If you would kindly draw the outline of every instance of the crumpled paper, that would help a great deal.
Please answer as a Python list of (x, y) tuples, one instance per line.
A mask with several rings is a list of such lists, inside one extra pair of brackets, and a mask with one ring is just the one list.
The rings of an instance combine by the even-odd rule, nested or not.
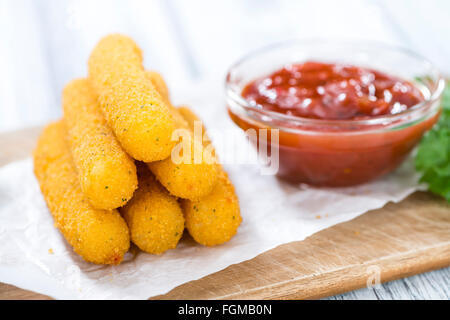
[(273, 176), (262, 176), (256, 166), (227, 166), (228, 172), (235, 185), (240, 200), (243, 222), (236, 236), (229, 242), (220, 246), (209, 248), (196, 244), (190, 237), (184, 237), (176, 249), (159, 256), (155, 256), (140, 252), (128, 253), (120, 266), (100, 266), (87, 263), (76, 255), (53, 224), (53, 220), (46, 206), (33, 173), (32, 159), (26, 159), (0, 167), (0, 281), (57, 298), (66, 299), (144, 299), (168, 292), (173, 288), (189, 281), (197, 279), (248, 259), (287, 242), (298, 241), (326, 228), (351, 219), (369, 210), (379, 208), (391, 201), (398, 202), (416, 190), (421, 188), (411, 162), (407, 161), (394, 173), (375, 182), (357, 187), (333, 189), (293, 186), (281, 182)]

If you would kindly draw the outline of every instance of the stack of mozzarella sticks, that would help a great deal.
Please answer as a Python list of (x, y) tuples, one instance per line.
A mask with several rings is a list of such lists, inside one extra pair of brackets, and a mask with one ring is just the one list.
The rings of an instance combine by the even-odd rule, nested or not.
[[(73, 80), (63, 90), (63, 119), (46, 127), (40, 137), (34, 153), (34, 168), (42, 193), (53, 216), (57, 227), (77, 253), (87, 261), (98, 264), (119, 264), (129, 249), (131, 241), (143, 251), (153, 254), (159, 254), (176, 247), (186, 228), (194, 240), (206, 246), (214, 246), (230, 240), (236, 233), (241, 220), (238, 201), (234, 188), (223, 169), (218, 163), (212, 147), (207, 140), (200, 137), (200, 143), (195, 143), (194, 126), (201, 122), (187, 107), (176, 108), (171, 104), (166, 84), (158, 73), (144, 70), (141, 51), (133, 40), (125, 36), (115, 34), (103, 38), (93, 50), (88, 62), (89, 78)], [(174, 161), (174, 154), (181, 155), (182, 161)]]

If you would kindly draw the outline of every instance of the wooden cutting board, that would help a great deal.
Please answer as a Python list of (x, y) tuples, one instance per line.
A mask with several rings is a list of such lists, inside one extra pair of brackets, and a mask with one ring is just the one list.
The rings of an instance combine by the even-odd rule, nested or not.
[[(329, 296), (364, 287), (378, 279), (384, 282), (444, 267), (450, 266), (450, 205), (441, 199), (428, 193), (417, 192), (398, 204), (389, 203), (384, 208), (371, 211), (351, 221), (343, 223), (317, 233), (303, 241), (286, 244), (264, 253), (251, 260), (234, 265), (196, 281), (189, 282), (174, 289), (167, 294), (153, 298), (168, 299), (311, 299)], [(39, 127), (0, 135), (0, 166), (19, 159), (29, 156), (39, 133)], [(44, 299), (49, 297), (0, 283), (0, 299)]]

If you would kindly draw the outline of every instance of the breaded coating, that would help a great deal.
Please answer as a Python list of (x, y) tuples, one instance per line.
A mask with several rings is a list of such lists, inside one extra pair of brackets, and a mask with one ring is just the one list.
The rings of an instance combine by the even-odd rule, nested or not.
[(96, 94), (86, 79), (79, 79), (70, 82), (63, 91), (63, 102), (64, 118), (68, 134), (68, 139), (72, 156), (78, 175), (81, 188), (88, 199), (95, 208), (108, 210), (117, 208), (126, 204), (137, 187), (137, 175), (134, 161), (127, 155), (106, 123), (98, 105)]
[(170, 249), (174, 249), (178, 243), (183, 233), (184, 227), (184, 217), (177, 199), (169, 194), (158, 182), (153, 176), (147, 168), (143, 165), (139, 170), (139, 187), (134, 196), (128, 204), (120, 209), (129, 227), (132, 242), (145, 252), (153, 254), (160, 254)]
[[(179, 140), (183, 150), (174, 149), (175, 155), (183, 155), (184, 150), (189, 150), (190, 156), (186, 155), (186, 161), (175, 161), (173, 156), (161, 161), (153, 162), (148, 164), (149, 168), (163, 186), (173, 195), (181, 198), (195, 200), (205, 196), (211, 192), (217, 182), (218, 169), (214, 158), (205, 151), (200, 136), (198, 142), (194, 144), (194, 138), (193, 131), (178, 110), (170, 104), (168, 90), (163, 78), (157, 72), (148, 72), (148, 76), (154, 84), (169, 107), (178, 129), (183, 129), (184, 131)], [(196, 161), (196, 154), (201, 156), (200, 161)]]
[(222, 170), (219, 174), (218, 182), (216, 186), (210, 194), (197, 201), (185, 200), (182, 201), (182, 208), (185, 215), (187, 229), (196, 242), (206, 246), (212, 246), (221, 244), (230, 240), (235, 235), (242, 220), (239, 207), (238, 199), (235, 193), (234, 188), (226, 173)]
[(189, 128), (188, 124), (184, 118), (175, 107), (171, 104), (169, 90), (163, 78), (158, 72), (152, 71), (147, 71), (147, 76), (154, 85), (156, 90), (160, 93), (161, 97), (166, 104), (169, 108), (172, 117), (175, 123), (176, 128)]
[(218, 173), (216, 164), (203, 161), (199, 163), (195, 163), (194, 157), (196, 152), (200, 154), (204, 151), (201, 143), (195, 144), (191, 135), (187, 135), (183, 138), (185, 142), (179, 142), (184, 146), (184, 150), (190, 148), (190, 155), (187, 162), (181, 161), (180, 163), (176, 162), (170, 157), (164, 160), (150, 163), (147, 165), (161, 184), (173, 195), (180, 198), (196, 200), (212, 192), (213, 189), (217, 182)]
[(93, 51), (88, 61), (89, 80), (99, 96), (100, 105), (107, 122), (112, 129), (124, 150), (135, 159), (147, 162), (162, 160), (170, 156), (171, 151), (176, 142), (171, 140), (172, 132), (176, 128), (169, 109), (152, 83), (148, 78), (147, 74), (142, 65), (142, 53), (133, 40), (123, 35), (115, 34), (102, 38)]
[(38, 181), (43, 195), (48, 207), (54, 218), (56, 227), (61, 231), (65, 238), (77, 253), (86, 261), (98, 264), (118, 264), (122, 261), (124, 254), (128, 251), (130, 244), (129, 232), (126, 223), (117, 210), (104, 210), (94, 209), (84, 195), (79, 184), (75, 168), (72, 162), (69, 148), (65, 138), (66, 132), (63, 121), (59, 121), (46, 127), (39, 138), (37, 146), (34, 152), (34, 171)]
[(147, 75), (149, 79), (150, 79), (157, 90), (166, 104), (170, 104), (170, 96), (168, 87), (164, 79), (161, 74), (155, 71), (147, 71)]
[[(187, 229), (195, 241), (206, 246), (212, 246), (221, 244), (231, 239), (236, 233), (239, 226), (242, 221), (238, 199), (233, 186), (226, 173), (221, 166), (217, 165), (219, 169), (218, 178), (218, 182), (210, 194), (196, 201), (188, 200), (182, 200), (182, 208), (185, 216)], [(189, 108), (183, 107), (178, 109), (192, 127), (194, 122), (200, 120)]]

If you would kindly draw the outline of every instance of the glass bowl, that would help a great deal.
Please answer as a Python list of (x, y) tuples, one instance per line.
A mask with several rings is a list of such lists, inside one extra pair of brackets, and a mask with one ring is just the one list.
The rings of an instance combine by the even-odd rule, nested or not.
[[(267, 129), (269, 132), (274, 129), (279, 129), (279, 145), (271, 144), (271, 155), (279, 154), (279, 167), (277, 174), (280, 178), (295, 183), (305, 183), (313, 185), (334, 187), (355, 185), (367, 182), (386, 174), (398, 167), (420, 140), (424, 133), (436, 123), (440, 114), (440, 102), (445, 82), (436, 67), (423, 57), (406, 49), (373, 42), (358, 41), (350, 42), (321, 39), (292, 41), (270, 46), (249, 54), (242, 58), (230, 68), (227, 74), (225, 87), (228, 112), (232, 120), (243, 130), (254, 129)], [(348, 64), (377, 70), (409, 81), (419, 88), (424, 96), (424, 101), (400, 113), (378, 116), (362, 120), (328, 120), (297, 117), (267, 110), (246, 100), (240, 93), (249, 82), (278, 70), (289, 64), (301, 63), (306, 61), (313, 61)]]

